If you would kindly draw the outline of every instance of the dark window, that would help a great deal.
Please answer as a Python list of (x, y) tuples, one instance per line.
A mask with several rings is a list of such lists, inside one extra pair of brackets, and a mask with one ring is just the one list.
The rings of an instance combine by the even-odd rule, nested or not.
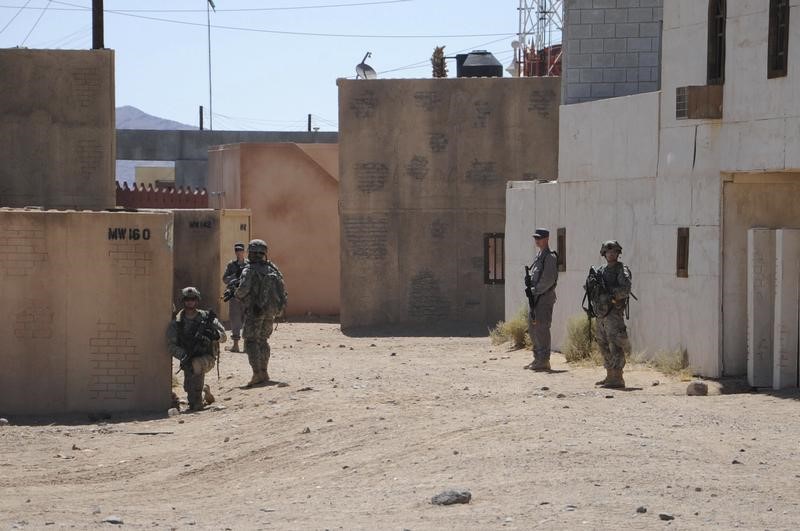
[(677, 229), (677, 277), (684, 278), (688, 277), (689, 245), (689, 227), (683, 227)]
[(485, 284), (504, 284), (504, 233), (490, 233), (484, 235), (484, 280)]
[(557, 256), (558, 272), (566, 272), (566, 228), (557, 228)]
[(788, 67), (789, 20), (790, 9), (789, 0), (770, 0), (769, 17), (768, 69), (768, 78), (783, 77), (787, 75)]
[(726, 16), (726, 0), (710, 0), (709, 5), (708, 60), (708, 77), (707, 84), (712, 85), (720, 85), (724, 84), (725, 62), (725, 38)]

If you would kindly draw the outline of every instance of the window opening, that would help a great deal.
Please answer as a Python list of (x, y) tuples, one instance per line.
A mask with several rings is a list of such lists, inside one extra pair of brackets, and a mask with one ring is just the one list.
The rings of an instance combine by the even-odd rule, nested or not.
[(684, 278), (688, 278), (689, 245), (689, 227), (682, 227), (677, 229), (677, 277)]
[(557, 228), (557, 263), (559, 272), (566, 272), (566, 228)]
[(724, 84), (725, 59), (725, 40), (726, 18), (726, 0), (710, 0), (709, 5), (709, 26), (708, 49), (708, 85), (720, 85)]
[(788, 72), (789, 17), (790, 11), (789, 0), (770, 0), (769, 17), (768, 71), (768, 78), (785, 77)]
[(484, 235), (484, 280), (485, 284), (504, 284), (504, 233), (489, 233)]

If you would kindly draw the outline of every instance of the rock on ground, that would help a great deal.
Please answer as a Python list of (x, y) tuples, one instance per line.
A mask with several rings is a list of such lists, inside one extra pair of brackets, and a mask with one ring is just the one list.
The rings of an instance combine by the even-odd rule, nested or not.
[(446, 490), (431, 498), (431, 503), (435, 505), (465, 504), (470, 502), (471, 498), (471, 492), (467, 490)]

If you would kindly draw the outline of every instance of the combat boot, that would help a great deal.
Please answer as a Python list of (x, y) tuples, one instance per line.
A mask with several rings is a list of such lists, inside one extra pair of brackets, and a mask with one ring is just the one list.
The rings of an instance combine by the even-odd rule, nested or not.
[(266, 369), (262, 371), (261, 372), (262, 381), (265, 383), (266, 383), (270, 381), (270, 378), (267, 370)]
[(258, 385), (265, 382), (264, 377), (264, 373), (261, 371), (254, 371), (251, 379), (246, 386), (251, 387)]
[(238, 339), (234, 339), (233, 341), (233, 345), (230, 350), (230, 352), (235, 353), (239, 353), (240, 351), (238, 341)]
[(551, 367), (549, 359), (534, 359), (531, 365), (531, 370), (541, 372), (550, 371)]
[(616, 389), (625, 388), (625, 383), (623, 377), (623, 369), (609, 369), (608, 373), (609, 373), (602, 387), (607, 388)]
[(606, 383), (611, 377), (611, 373), (612, 369), (606, 369), (606, 377), (603, 379), (594, 383), (597, 386), (604, 386)]
[(210, 405), (214, 403), (215, 402), (215, 398), (211, 392), (209, 384), (205, 384), (203, 390), (203, 401), (205, 405)]

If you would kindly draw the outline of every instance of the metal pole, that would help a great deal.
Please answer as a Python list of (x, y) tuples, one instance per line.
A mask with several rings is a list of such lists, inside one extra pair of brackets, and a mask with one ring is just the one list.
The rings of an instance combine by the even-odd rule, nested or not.
[(307, 127), (308, 132), (311, 132), (312, 130), (312, 114), (308, 114)]
[(203, 131), (202, 130), (204, 129), (203, 125), (203, 107), (201, 104), (199, 107), (199, 130)]
[(210, 3), (206, 0), (207, 14), (208, 45), (208, 67), (209, 89), (209, 130), (213, 130), (213, 111), (212, 88), (211, 52), (211, 40), (210, 17)]
[(104, 49), (104, 17), (103, 0), (92, 0), (92, 15), (93, 37), (93, 49)]

